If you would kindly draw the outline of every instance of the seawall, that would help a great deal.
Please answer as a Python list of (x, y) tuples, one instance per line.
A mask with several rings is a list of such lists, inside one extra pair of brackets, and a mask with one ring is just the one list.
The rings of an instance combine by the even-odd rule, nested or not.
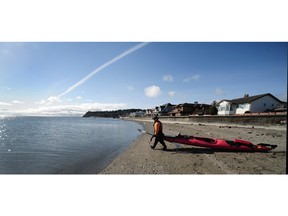
[[(185, 122), (193, 124), (194, 123), (207, 123), (216, 124), (237, 125), (243, 125), (248, 126), (246, 125), (263, 126), (286, 126), (287, 124), (287, 115), (242, 115), (224, 116), (220, 116), (216, 115), (218, 116), (191, 116), (175, 117), (159, 116), (159, 117), (162, 121), (181, 122)], [(138, 120), (136, 119), (147, 120), (151, 120), (151, 117), (134, 117), (133, 119)]]

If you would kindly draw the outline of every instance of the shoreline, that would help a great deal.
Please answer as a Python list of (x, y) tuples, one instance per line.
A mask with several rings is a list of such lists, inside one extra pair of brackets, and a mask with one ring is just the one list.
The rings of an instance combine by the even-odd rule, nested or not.
[[(216, 138), (223, 138), (231, 141), (235, 138), (248, 140), (255, 144), (260, 143), (278, 144), (277, 148), (267, 153), (255, 152), (222, 152), (211, 149), (194, 147), (186, 145), (171, 143), (165, 141), (168, 148), (166, 151), (161, 150), (163, 146), (159, 143), (154, 151), (149, 146), (149, 141), (151, 136), (143, 133), (125, 150), (121, 153), (103, 170), (99, 174), (283, 174), (286, 174), (286, 127), (256, 127), (237, 125), (201, 124), (195, 124), (179, 122), (167, 122), (163, 121), (163, 130), (165, 134), (174, 136), (179, 133), (198, 136)], [(144, 126), (144, 131), (153, 132), (152, 121), (146, 120), (141, 121), (137, 120), (132, 120)]]

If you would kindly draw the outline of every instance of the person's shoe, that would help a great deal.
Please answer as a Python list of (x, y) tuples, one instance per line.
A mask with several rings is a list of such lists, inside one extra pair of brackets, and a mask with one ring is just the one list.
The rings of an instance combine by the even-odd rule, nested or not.
[(167, 147), (163, 147), (162, 151), (163, 149), (164, 151), (167, 150)]
[(149, 146), (152, 148), (150, 149), (155, 149), (155, 147), (153, 146)]

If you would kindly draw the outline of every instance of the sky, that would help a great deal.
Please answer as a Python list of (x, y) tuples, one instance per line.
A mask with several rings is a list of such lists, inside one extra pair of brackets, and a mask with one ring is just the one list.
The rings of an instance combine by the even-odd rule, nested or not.
[(288, 43), (280, 42), (25, 42), (0, 42), (0, 115), (82, 115), (88, 111), (125, 109), (134, 108), (147, 109), (167, 103), (175, 104), (196, 102), (210, 104), (214, 101), (219, 101), (223, 99), (233, 99), (242, 97), (246, 94), (253, 95), (270, 93), (283, 101), (287, 101), (287, 51)]

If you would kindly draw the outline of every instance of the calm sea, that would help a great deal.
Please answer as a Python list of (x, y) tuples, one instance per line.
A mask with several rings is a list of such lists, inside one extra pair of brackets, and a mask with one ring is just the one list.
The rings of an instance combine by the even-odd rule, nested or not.
[(143, 127), (135, 122), (126, 121), (117, 119), (93, 118), (69, 117), (0, 117), (0, 174), (81, 174), (87, 174), (98, 173), (106, 167), (117, 155), (131, 144), (140, 134), (137, 129)]

